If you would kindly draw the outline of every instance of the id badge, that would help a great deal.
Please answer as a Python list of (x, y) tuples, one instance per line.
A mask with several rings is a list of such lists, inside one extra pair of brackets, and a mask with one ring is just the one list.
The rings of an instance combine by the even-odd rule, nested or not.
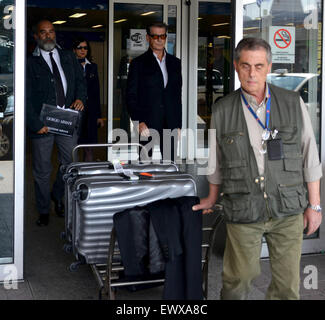
[(272, 139), (267, 141), (267, 147), (268, 159), (271, 160), (280, 160), (284, 158), (283, 149), (282, 139)]

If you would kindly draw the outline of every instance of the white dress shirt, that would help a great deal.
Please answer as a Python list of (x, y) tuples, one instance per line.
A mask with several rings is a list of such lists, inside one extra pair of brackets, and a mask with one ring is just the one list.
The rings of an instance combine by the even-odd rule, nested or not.
[(163, 75), (164, 83), (164, 88), (166, 88), (168, 81), (168, 76), (166, 64), (166, 53), (164, 50), (164, 55), (162, 59), (162, 61), (160, 61), (156, 54), (153, 51), (153, 54), (155, 57), (159, 65)]
[[(67, 81), (63, 70), (60, 61), (60, 57), (57, 49), (55, 47), (52, 51), (53, 53), (53, 57), (56, 63), (60, 73), (62, 83), (64, 90), (65, 95), (66, 95), (67, 89)], [(40, 49), (41, 54), (44, 59), (48, 65), (52, 73), (53, 73), (51, 60), (50, 59), (49, 51), (46, 51), (42, 49)]]

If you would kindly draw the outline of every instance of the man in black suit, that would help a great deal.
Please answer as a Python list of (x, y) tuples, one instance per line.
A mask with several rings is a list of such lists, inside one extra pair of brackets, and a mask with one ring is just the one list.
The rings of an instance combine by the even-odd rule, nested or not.
[(64, 185), (60, 169), (58, 169), (56, 180), (51, 191), (50, 184), (52, 167), (51, 158), (54, 141), (58, 149), (58, 154), (59, 164), (66, 165), (72, 161), (72, 150), (77, 141), (77, 132), (75, 131), (72, 137), (53, 134), (49, 133), (49, 129), (40, 119), (40, 114), (43, 103), (82, 111), (84, 107), (84, 102), (86, 98), (86, 85), (80, 65), (71, 51), (62, 50), (56, 43), (56, 34), (53, 26), (50, 21), (44, 20), (39, 22), (35, 31), (34, 37), (38, 44), (27, 63), (26, 94), (27, 92), (26, 111), (27, 125), (28, 133), (31, 138), (32, 150), (33, 174), (35, 182), (35, 193), (37, 206), (40, 216), (37, 221), (37, 225), (42, 226), (48, 224), (51, 198), (54, 201), (56, 213), (60, 216), (64, 216), (64, 208), (62, 199), (64, 195)]
[[(133, 60), (130, 65), (127, 86), (127, 107), (132, 120), (138, 122), (137, 128), (140, 135), (140, 143), (145, 145), (144, 139), (148, 139), (149, 135), (155, 138), (152, 129), (154, 129), (159, 133), (160, 141), (160, 150), (163, 159), (174, 160), (177, 152), (177, 143), (182, 123), (182, 111), (181, 92), (182, 88), (181, 61), (172, 55), (166, 52), (165, 47), (167, 36), (167, 25), (163, 23), (153, 23), (147, 27), (147, 32), (146, 39), (149, 44), (149, 49), (143, 54)], [(152, 157), (152, 150), (149, 150), (149, 157)]]

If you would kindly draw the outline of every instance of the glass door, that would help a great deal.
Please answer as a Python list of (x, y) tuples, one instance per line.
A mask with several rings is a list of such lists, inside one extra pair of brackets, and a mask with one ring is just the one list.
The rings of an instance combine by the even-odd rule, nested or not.
[(208, 148), (208, 130), (210, 126), (211, 115), (215, 104), (222, 97), (230, 92), (231, 49), (231, 6), (230, 2), (223, 2), (199, 1), (198, 14), (198, 44), (197, 77), (197, 145), (198, 149), (204, 149)]
[(196, 159), (200, 162), (206, 163), (208, 155), (208, 131), (210, 127), (210, 121), (215, 102), (225, 95), (229, 93), (232, 86), (232, 60), (232, 37), (233, 31), (232, 29), (233, 21), (231, 0), (202, 0), (197, 2), (192, 2), (189, 20), (191, 21), (189, 25), (189, 70), (188, 117), (189, 134), (187, 144), (187, 159), (191, 160)]
[[(23, 200), (24, 172), (24, 111), (24, 78), (25, 56), (25, 1), (18, 0), (16, 1), (9, 0), (0, 2), (0, 16), (1, 20), (0, 29), (0, 282), (4, 283), (5, 289), (17, 288), (16, 280), (23, 279), (23, 230), (24, 204)], [(16, 105), (22, 106), (20, 111), (16, 113)], [(15, 77), (17, 70), (19, 70), (19, 76)]]
[[(110, 11), (110, 38), (109, 43), (114, 44), (109, 47), (109, 86), (108, 131), (108, 141), (130, 142), (135, 140), (136, 135), (126, 107), (126, 86), (129, 66), (132, 59), (142, 54), (149, 48), (146, 39), (146, 28), (151, 22), (162, 21), (168, 24), (168, 34), (166, 48), (167, 52), (180, 57), (180, 32), (179, 17), (180, 13), (179, 4), (177, 0), (172, 1), (154, 0), (145, 1), (141, 0), (133, 1), (116, 0), (118, 1), (112, 1)], [(123, 153), (118, 156), (122, 159), (129, 156)], [(112, 133), (114, 129), (115, 137)]]

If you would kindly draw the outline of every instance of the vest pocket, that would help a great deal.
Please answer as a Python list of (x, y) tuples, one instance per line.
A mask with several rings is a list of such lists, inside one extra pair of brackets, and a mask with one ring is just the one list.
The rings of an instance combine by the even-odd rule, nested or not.
[(280, 196), (280, 209), (282, 212), (293, 213), (297, 213), (297, 210), (301, 211), (301, 210), (306, 208), (307, 204), (306, 191), (303, 185), (304, 184), (298, 183), (299, 184), (287, 185), (279, 184), (278, 188)]
[(297, 157), (291, 158), (283, 158), (285, 171), (295, 172), (298, 171), (300, 172), (302, 169), (302, 156), (299, 157), (297, 154)]
[(221, 197), (221, 201), (220, 202), (223, 206), (226, 221), (237, 223), (239, 222), (243, 223), (252, 221), (251, 220), (251, 211), (250, 207), (251, 205), (250, 196), (249, 194), (245, 194), (227, 195), (226, 194)]
[(247, 164), (246, 160), (235, 160), (231, 161), (226, 161), (222, 164), (221, 165), (222, 177), (225, 179), (239, 180), (245, 178), (245, 173), (247, 169)]
[(278, 136), (276, 137), (281, 137), (282, 140), (284, 144), (295, 144), (297, 141), (297, 136), (298, 138), (297, 131), (297, 127), (295, 126), (290, 126), (288, 125), (284, 127), (279, 127), (278, 131)]
[(248, 193), (249, 189), (247, 183), (248, 179), (247, 178), (247, 164), (246, 160), (234, 160), (232, 161), (224, 161), (221, 165), (221, 172), (223, 184), (222, 190), (224, 194), (244, 193)]
[(222, 157), (225, 161), (226, 162), (235, 162), (236, 159), (242, 159), (245, 150), (244, 149), (244, 133), (240, 131), (235, 131), (237, 132), (229, 132), (221, 135), (220, 142), (219, 141), (221, 152), (222, 150)]

